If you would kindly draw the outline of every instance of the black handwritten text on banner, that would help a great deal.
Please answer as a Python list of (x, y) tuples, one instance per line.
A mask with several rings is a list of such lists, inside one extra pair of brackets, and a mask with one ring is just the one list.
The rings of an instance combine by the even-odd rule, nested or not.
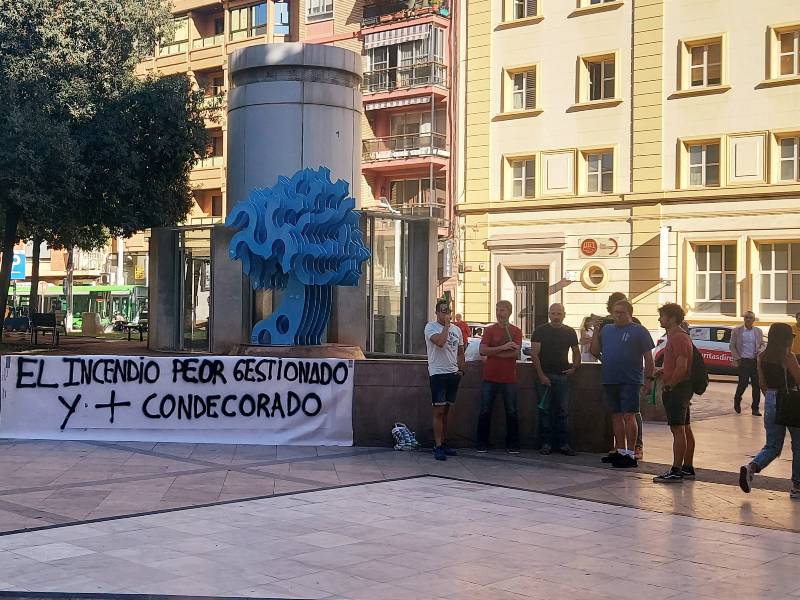
[(353, 361), (222, 356), (184, 357), (59, 356), (4, 356), (2, 364), (2, 396), (0, 402), (0, 437), (54, 439), (140, 440), (316, 445), (352, 445)]

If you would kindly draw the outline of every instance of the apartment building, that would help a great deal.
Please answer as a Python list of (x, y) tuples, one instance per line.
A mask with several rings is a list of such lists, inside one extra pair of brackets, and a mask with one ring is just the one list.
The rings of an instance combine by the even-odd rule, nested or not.
[(566, 305), (568, 323), (578, 327), (584, 315), (604, 312), (605, 298), (613, 291), (627, 292), (644, 324), (656, 331), (656, 306), (672, 300), (686, 307), (690, 323), (739, 323), (742, 311), (754, 310), (763, 321), (789, 321), (800, 308), (800, 17), (795, 2), (763, 0), (757, 6), (741, 0), (468, 0), (461, 30), (466, 66), (464, 89), (464, 165), (458, 180), (459, 250), (459, 306), (471, 321), (489, 320), (496, 300), (509, 299), (526, 336), (547, 319), (547, 305), (558, 300)]

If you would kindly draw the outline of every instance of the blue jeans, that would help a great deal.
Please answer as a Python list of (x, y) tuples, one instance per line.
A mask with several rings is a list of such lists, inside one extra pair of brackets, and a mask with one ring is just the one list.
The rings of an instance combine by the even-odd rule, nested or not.
[(766, 444), (752, 462), (756, 466), (758, 471), (762, 470), (781, 454), (785, 438), (787, 428), (791, 436), (792, 446), (792, 481), (800, 485), (800, 428), (786, 427), (775, 423), (777, 394), (776, 390), (769, 389), (766, 394), (764, 405), (764, 425), (766, 432)]
[(481, 388), (481, 401), (478, 421), (477, 436), (477, 446), (487, 447), (491, 428), (492, 409), (495, 397), (498, 392), (503, 396), (506, 416), (506, 448), (511, 449), (519, 449), (518, 419), (517, 408), (517, 388), (515, 383), (500, 383), (483, 381)]
[[(537, 381), (536, 386), (537, 396), (539, 400), (539, 431), (540, 443), (549, 445), (555, 449), (570, 445), (569, 426), (569, 409), (570, 381), (568, 376), (557, 373), (545, 373), (551, 383), (549, 389)], [(542, 401), (544, 393), (548, 393), (543, 403)]]

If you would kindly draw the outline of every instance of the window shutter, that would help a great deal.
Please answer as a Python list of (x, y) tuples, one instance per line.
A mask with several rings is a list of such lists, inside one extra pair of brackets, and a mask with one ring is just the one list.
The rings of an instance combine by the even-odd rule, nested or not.
[(534, 109), (536, 106), (536, 73), (535, 69), (533, 69), (525, 72), (525, 109)]
[(537, 0), (525, 0), (526, 17), (531, 17), (537, 15)]

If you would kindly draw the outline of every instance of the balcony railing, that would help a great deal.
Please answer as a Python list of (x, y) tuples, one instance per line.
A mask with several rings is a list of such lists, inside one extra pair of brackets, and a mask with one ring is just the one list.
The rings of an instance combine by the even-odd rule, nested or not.
[(163, 56), (181, 53), (186, 52), (188, 45), (188, 41), (180, 41), (178, 42), (172, 42), (174, 43), (160, 45), (158, 51), (159, 56)]
[(375, 161), (388, 160), (418, 156), (428, 156), (432, 155), (449, 156), (446, 147), (446, 135), (437, 133), (417, 133), (413, 134), (398, 135), (369, 139), (362, 141), (362, 161)]
[(193, 49), (201, 48), (213, 46), (217, 45), (222, 44), (224, 38), (224, 34), (219, 34), (215, 35), (196, 39), (193, 42)]
[(361, 27), (367, 27), (380, 24), (406, 20), (434, 14), (449, 18), (449, 3), (445, 0), (440, 1), (432, 0), (379, 0), (375, 2), (371, 2), (364, 5), (362, 14)]
[(427, 217), (436, 219), (441, 222), (447, 219), (446, 204), (443, 202), (434, 202), (432, 203), (422, 200), (420, 202), (412, 201), (400, 204), (392, 205), (392, 209), (403, 215), (410, 216)]
[(375, 93), (433, 85), (447, 87), (447, 67), (441, 63), (433, 62), (427, 62), (372, 71), (364, 73), (362, 89), (365, 93)]
[(223, 92), (215, 95), (204, 96), (201, 102), (201, 108), (205, 110), (213, 110), (220, 109), (225, 103), (225, 93)]
[(223, 156), (211, 156), (200, 159), (196, 164), (196, 168), (205, 168), (222, 167), (224, 160)]

